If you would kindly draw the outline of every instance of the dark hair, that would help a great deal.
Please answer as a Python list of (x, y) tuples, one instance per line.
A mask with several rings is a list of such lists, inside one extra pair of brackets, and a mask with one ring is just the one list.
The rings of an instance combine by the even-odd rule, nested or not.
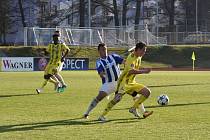
[(105, 43), (101, 43), (98, 45), (98, 49), (99, 51), (100, 47), (105, 47), (106, 46)]
[(55, 37), (59, 37), (59, 35), (57, 34), (53, 34), (53, 39)]
[(60, 36), (60, 32), (57, 30), (56, 30), (53, 35), (53, 37), (56, 36), (60, 37), (58, 36)]
[(56, 33), (60, 33), (57, 29), (55, 32)]
[(144, 42), (138, 42), (136, 45), (135, 50), (136, 52), (139, 48), (141, 50), (142, 49), (147, 46), (146, 45)]

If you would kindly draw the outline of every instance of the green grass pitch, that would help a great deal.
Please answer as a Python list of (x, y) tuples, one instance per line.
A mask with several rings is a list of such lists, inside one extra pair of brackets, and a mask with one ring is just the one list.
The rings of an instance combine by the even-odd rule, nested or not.
[[(43, 94), (37, 95), (34, 89), (40, 86), (43, 80), (43, 72), (16, 72), (0, 73), (0, 140), (29, 140), (39, 140), (68, 139), (72, 140), (77, 139), (102, 139), (111, 140), (116, 139), (120, 140), (125, 139), (138, 139), (151, 140), (155, 139), (184, 140), (210, 140), (210, 72), (152, 72), (147, 75), (142, 75), (137, 77), (137, 81), (149, 86), (152, 90), (152, 94), (148, 100), (144, 103), (147, 110), (153, 110), (154, 114), (150, 117), (145, 119), (136, 119), (128, 112), (128, 108), (133, 104), (132, 98), (127, 95), (124, 96), (122, 100), (107, 116), (110, 122), (105, 123), (101, 123), (97, 121), (99, 115), (105, 107), (108, 101), (107, 99), (103, 100), (92, 112), (89, 120), (80, 119), (93, 97), (97, 95), (98, 90), (101, 84), (100, 78), (95, 71), (70, 71), (61, 73), (69, 86), (63, 94), (58, 94), (53, 91), (53, 86), (48, 84)], [(170, 97), (170, 102), (168, 106), (162, 107), (158, 106), (156, 100), (158, 95), (164, 93)]]

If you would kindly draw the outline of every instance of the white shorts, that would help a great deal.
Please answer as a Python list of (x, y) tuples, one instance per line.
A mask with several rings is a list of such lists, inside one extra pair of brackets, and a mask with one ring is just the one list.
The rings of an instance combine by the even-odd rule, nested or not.
[(61, 62), (61, 64), (58, 70), (59, 72), (62, 71), (62, 70), (64, 63), (65, 62)]
[(107, 83), (105, 83), (102, 85), (99, 91), (102, 91), (107, 93), (107, 95), (111, 95), (110, 94), (115, 92), (116, 91), (117, 81), (113, 82)]

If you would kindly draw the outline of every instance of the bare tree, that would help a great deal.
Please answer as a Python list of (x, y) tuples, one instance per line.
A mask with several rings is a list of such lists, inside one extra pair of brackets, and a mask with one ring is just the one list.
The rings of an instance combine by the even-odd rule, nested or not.
[(127, 0), (123, 0), (123, 4), (122, 17), (122, 26), (126, 27), (124, 26), (126, 26), (126, 22), (127, 16), (126, 18), (127, 10)]
[(25, 18), (23, 6), (22, 0), (18, 0), (19, 8), (21, 16), (21, 19), (23, 27), (26, 27)]
[(85, 0), (80, 0), (79, 3), (79, 10), (80, 22), (79, 26), (81, 27), (85, 27)]
[[(112, 13), (113, 13), (113, 6), (112, 2), (111, 2), (108, 0), (92, 0), (92, 6), (91, 4), (92, 10), (92, 25), (95, 26), (107, 26), (112, 20), (113, 22), (113, 19), (111, 15), (109, 14)], [(97, 13), (98, 9), (102, 10), (101, 11), (101, 13)]]
[[(183, 6), (185, 10), (185, 30), (188, 31), (192, 32), (196, 31), (195, 24), (196, 26), (196, 0), (184, 0), (180, 2), (182, 2), (184, 6)], [(206, 17), (210, 17), (210, 1), (208, 0), (202, 0), (202, 2), (199, 2), (198, 0), (198, 24), (199, 30), (210, 31), (210, 18), (208, 18)]]
[(138, 31), (139, 27), (138, 29), (139, 25), (140, 16), (141, 4), (141, 0), (136, 0), (136, 9), (135, 22), (135, 40), (137, 43), (138, 39)]
[(117, 0), (113, 0), (113, 6), (114, 10), (113, 8), (114, 18), (115, 26), (118, 27), (120, 26), (119, 21), (118, 11)]
[(173, 31), (174, 29), (174, 24), (175, 10), (175, 0), (170, 0), (167, 4), (167, 0), (163, 0), (165, 1), (165, 7), (169, 16), (169, 31)]
[(1, 0), (0, 3), (0, 20), (1, 18), (0, 23), (0, 42), (4, 44), (7, 44), (6, 37), (9, 32), (10, 27), (11, 29), (12, 24), (12, 20), (10, 16), (10, 1), (8, 0)]
[(164, 13), (165, 16), (168, 17), (168, 31), (173, 32), (174, 30), (175, 13), (175, 4), (176, 0), (163, 0), (161, 1), (160, 2), (160, 7), (163, 9)]
[[(87, 10), (86, 6), (87, 4), (87, 0), (81, 0), (79, 1), (74, 3), (74, 6), (70, 5), (69, 6), (67, 9), (61, 9), (57, 10), (57, 14), (56, 15), (53, 13), (45, 14), (41, 12), (40, 15), (41, 18), (39, 20), (42, 28), (43, 26), (48, 28), (49, 24), (50, 24), (54, 26), (59, 25), (59, 23), (65, 20), (70, 17), (73, 17), (73, 15), (77, 15), (78, 13), (78, 16), (79, 20), (78, 25), (81, 27), (85, 27), (86, 20), (85, 18), (85, 14), (87, 14)], [(91, 0), (91, 9), (92, 9), (91, 13), (93, 14), (92, 17), (92, 25), (98, 26), (98, 25), (102, 26), (101, 25), (107, 26), (112, 20), (113, 19), (109, 16), (106, 16), (110, 13), (113, 13), (114, 15), (115, 22), (115, 26), (119, 26), (119, 20), (118, 7), (116, 2), (114, 7), (113, 4), (113, 2), (111, 2), (108, 0)], [(99, 14), (94, 12), (94, 11), (97, 7), (101, 7), (102, 11), (103, 11), (101, 16), (100, 17), (93, 15), (96, 14), (96, 15)], [(35, 4), (37, 5), (41, 8), (40, 4), (42, 3), (38, 2)], [(72, 20), (69, 20), (69, 24), (73, 25), (71, 24)]]

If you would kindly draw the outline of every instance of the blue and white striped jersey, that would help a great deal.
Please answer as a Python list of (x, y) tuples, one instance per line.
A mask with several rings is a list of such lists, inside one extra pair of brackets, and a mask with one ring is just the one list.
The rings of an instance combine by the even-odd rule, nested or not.
[(98, 73), (105, 72), (105, 75), (103, 79), (102, 77), (102, 84), (116, 81), (118, 80), (120, 73), (119, 63), (120, 64), (124, 63), (123, 62), (123, 58), (120, 56), (116, 54), (110, 54), (112, 55), (108, 55), (106, 59), (100, 58), (96, 61), (96, 71), (97, 69)]

